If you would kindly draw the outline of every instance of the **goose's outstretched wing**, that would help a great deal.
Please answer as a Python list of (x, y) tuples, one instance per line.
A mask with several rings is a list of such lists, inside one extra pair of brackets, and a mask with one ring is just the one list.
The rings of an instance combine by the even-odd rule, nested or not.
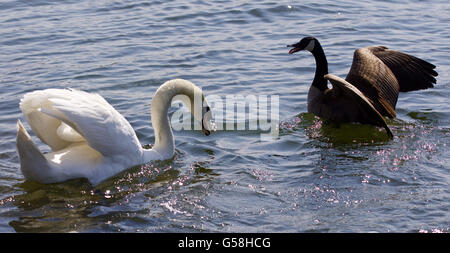
[[(134, 131), (129, 122), (106, 101), (99, 95), (76, 90), (47, 89), (26, 94), (22, 100), (20, 105), (32, 129), (42, 141), (46, 143), (54, 150), (61, 149), (70, 144), (72, 139), (75, 141), (85, 141), (94, 149), (106, 156), (119, 156), (129, 154), (137, 154), (140, 149), (140, 144)], [(71, 138), (62, 135), (70, 135)], [(70, 132), (70, 127), (74, 130)]]
[(355, 107), (359, 107), (360, 117), (360, 121), (363, 123), (367, 123), (382, 127), (384, 127), (389, 137), (392, 138), (393, 134), (387, 125), (383, 117), (376, 109), (365, 95), (360, 92), (357, 88), (345, 80), (332, 74), (328, 74), (323, 77), (330, 81), (333, 86), (333, 90), (337, 93), (346, 98), (345, 101), (353, 101)]
[(395, 76), (399, 84), (401, 92), (405, 92), (423, 89), (432, 88), (436, 82), (435, 78), (438, 74), (435, 70), (435, 65), (411, 55), (397, 51), (391, 50), (382, 46), (370, 47), (369, 50), (385, 64), (386, 64)]
[(413, 56), (400, 52), (389, 49), (383, 46), (375, 46), (373, 47), (360, 48), (355, 51), (352, 65), (346, 79), (350, 83), (356, 87), (373, 102), (374, 107), (384, 116), (387, 116), (392, 118), (396, 116), (395, 109), (398, 97), (399, 91), (408, 91), (431, 88), (436, 81), (437, 72), (433, 70), (435, 66), (425, 61)]

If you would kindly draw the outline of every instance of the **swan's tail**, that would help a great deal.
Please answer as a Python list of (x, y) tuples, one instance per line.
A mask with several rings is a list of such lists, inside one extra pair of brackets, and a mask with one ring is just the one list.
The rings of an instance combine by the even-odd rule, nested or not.
[(21, 170), (23, 174), (27, 180), (34, 180), (40, 182), (45, 182), (45, 175), (47, 175), (50, 170), (48, 162), (44, 156), (36, 146), (33, 142), (30, 136), (27, 132), (20, 120), (18, 120), (17, 124), (18, 130), (17, 135), (16, 144), (20, 159), (21, 166)]

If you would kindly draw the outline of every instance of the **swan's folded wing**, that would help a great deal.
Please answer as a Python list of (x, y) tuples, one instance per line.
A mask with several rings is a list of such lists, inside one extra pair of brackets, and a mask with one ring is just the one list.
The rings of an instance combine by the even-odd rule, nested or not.
[(392, 139), (393, 135), (382, 116), (375, 108), (366, 96), (354, 86), (343, 79), (331, 74), (328, 74), (323, 77), (330, 81), (333, 86), (333, 89), (338, 89), (341, 94), (346, 97), (355, 102), (355, 106), (359, 107), (365, 117), (365, 121), (378, 126), (385, 128), (388, 135)]
[(70, 90), (70, 96), (64, 98), (58, 97), (48, 99), (52, 104), (51, 110), (44, 108), (42, 112), (58, 119), (62, 121), (71, 127), (84, 137), (90, 146), (101, 153), (106, 156), (117, 156), (131, 154), (136, 155), (140, 149), (140, 144), (134, 131), (129, 122), (106, 101), (99, 94), (91, 94), (86, 92), (74, 90)]
[(41, 110), (53, 110), (52, 103), (48, 100), (51, 98), (65, 98), (70, 96), (70, 91), (61, 89), (48, 89), (46, 90), (40, 90), (31, 92), (24, 95), (20, 102), (20, 107), (25, 117), (33, 132), (42, 142), (48, 144), (53, 151), (56, 151), (64, 148), (71, 144), (70, 142), (65, 140), (58, 135), (57, 131), (61, 124), (60, 120), (54, 117), (42, 113)]

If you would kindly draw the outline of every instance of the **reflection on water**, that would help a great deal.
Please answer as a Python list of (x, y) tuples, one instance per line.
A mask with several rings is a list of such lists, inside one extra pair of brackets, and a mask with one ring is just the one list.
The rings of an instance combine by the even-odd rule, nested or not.
[[(187, 185), (191, 188), (198, 188), (198, 184), (208, 182), (213, 177), (219, 175), (206, 167), (206, 163), (194, 163), (186, 174), (180, 176), (180, 171), (172, 169), (171, 162), (164, 162), (134, 167), (121, 174), (93, 188), (86, 179), (69, 180), (63, 183), (45, 185), (29, 181), (16, 185), (25, 192), (2, 200), (1, 205), (13, 205), (23, 210), (26, 215), (8, 223), (18, 232), (68, 232), (88, 229), (96, 231), (120, 231), (120, 228), (115, 228), (114, 224), (123, 221), (140, 223), (144, 226), (146, 222), (154, 217), (166, 216), (165, 212), (187, 216), (193, 216), (191, 209), (203, 209), (200, 191), (195, 191), (199, 198), (185, 199), (178, 191)], [(141, 198), (139, 204), (134, 202), (136, 198)], [(142, 210), (143, 203), (147, 206)]]

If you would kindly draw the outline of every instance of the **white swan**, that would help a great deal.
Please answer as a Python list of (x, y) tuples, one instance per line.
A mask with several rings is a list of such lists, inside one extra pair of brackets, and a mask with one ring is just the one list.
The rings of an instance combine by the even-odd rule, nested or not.
[(127, 120), (99, 95), (71, 89), (49, 89), (36, 91), (25, 94), (20, 103), (20, 107), (33, 132), (53, 150), (43, 155), (32, 141), (19, 119), (16, 143), (20, 159), (21, 171), (27, 180), (32, 180), (42, 183), (53, 183), (75, 178), (86, 178), (94, 185), (124, 170), (136, 165), (144, 164), (153, 160), (165, 160), (173, 157), (175, 145), (172, 131), (168, 116), (168, 109), (174, 96), (183, 94), (191, 103), (190, 109), (196, 119), (202, 121), (202, 131), (207, 135), (211, 134), (211, 112), (208, 104), (200, 88), (187, 80), (175, 79), (166, 82), (158, 88), (153, 98), (151, 106), (151, 119), (155, 134), (155, 143), (152, 149), (143, 149), (133, 129)]

